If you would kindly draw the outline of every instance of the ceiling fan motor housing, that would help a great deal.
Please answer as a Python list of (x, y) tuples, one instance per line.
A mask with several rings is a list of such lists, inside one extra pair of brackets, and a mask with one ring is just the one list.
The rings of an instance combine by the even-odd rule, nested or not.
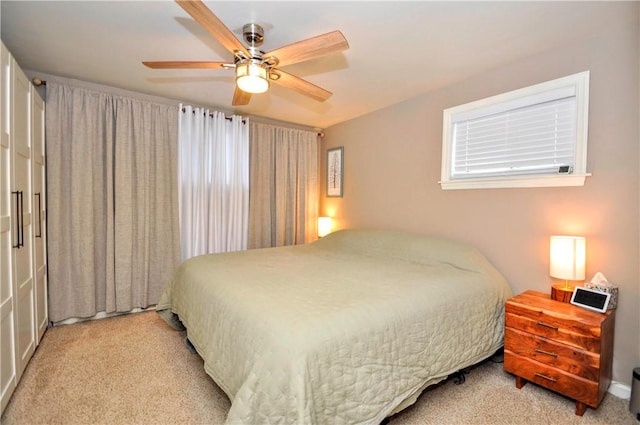
[(279, 75), (270, 72), (273, 67), (277, 66), (278, 62), (278, 59), (274, 57), (264, 58), (264, 52), (257, 48), (264, 42), (264, 30), (262, 26), (254, 23), (248, 23), (243, 26), (243, 34), (244, 40), (250, 45), (247, 49), (251, 56), (247, 58), (237, 54), (235, 60), (236, 66), (250, 64), (261, 67), (266, 71), (267, 79), (275, 80), (279, 79)]
[(243, 35), (246, 42), (250, 44), (251, 47), (258, 46), (262, 45), (264, 38), (264, 32), (263, 28), (259, 25), (254, 23), (250, 23), (243, 26)]

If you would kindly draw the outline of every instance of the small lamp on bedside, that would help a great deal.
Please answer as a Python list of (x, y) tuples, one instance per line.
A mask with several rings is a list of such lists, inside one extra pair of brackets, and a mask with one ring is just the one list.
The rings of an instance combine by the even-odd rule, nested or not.
[(321, 238), (325, 236), (330, 233), (331, 233), (332, 227), (332, 221), (331, 217), (318, 217), (317, 230), (318, 228), (318, 237)]
[(585, 238), (576, 236), (551, 236), (550, 243), (550, 276), (556, 278), (565, 280), (564, 284), (558, 284), (552, 285), (551, 294), (552, 299), (563, 302), (570, 302), (574, 287), (570, 285), (569, 281), (577, 281), (585, 279), (585, 269), (586, 247)]

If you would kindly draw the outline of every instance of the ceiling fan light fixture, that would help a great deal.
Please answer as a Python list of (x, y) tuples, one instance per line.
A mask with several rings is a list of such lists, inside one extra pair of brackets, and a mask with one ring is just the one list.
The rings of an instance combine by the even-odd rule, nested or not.
[(236, 83), (239, 89), (248, 93), (257, 94), (266, 92), (269, 87), (268, 77), (268, 73), (267, 69), (264, 65), (252, 62), (248, 62), (244, 63), (236, 63)]

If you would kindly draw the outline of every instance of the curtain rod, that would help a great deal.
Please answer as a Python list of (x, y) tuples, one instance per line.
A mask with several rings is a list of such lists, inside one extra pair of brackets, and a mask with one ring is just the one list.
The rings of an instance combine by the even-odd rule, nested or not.
[[(225, 114), (225, 119), (231, 121), (232, 119), (232, 117), (227, 117)], [(184, 113), (186, 112), (186, 108), (183, 107), (182, 110), (183, 114)], [(213, 117), (213, 115), (212, 113), (208, 113), (209, 117)], [(246, 120), (244, 119), (242, 119), (242, 123), (245, 124), (246, 122)], [(194, 110), (192, 110), (192, 113), (194, 114), (197, 112)]]
[[(32, 81), (35, 86), (46, 86), (46, 80), (43, 80), (37, 77), (33, 77)], [(317, 132), (317, 136), (323, 139), (325, 135), (324, 132)], [(230, 121), (233, 119), (230, 117), (225, 116), (225, 119)], [(242, 123), (245, 124), (247, 120), (243, 119), (242, 118)], [(183, 114), (186, 110), (183, 106), (182, 110)], [(210, 117), (213, 117), (213, 114), (209, 114)], [(195, 114), (195, 110), (191, 111)]]
[[(46, 80), (43, 80), (37, 77), (33, 77), (32, 81), (35, 86), (39, 86), (43, 85), (46, 86)], [(230, 121), (233, 119), (230, 117), (225, 116), (225, 119)], [(183, 113), (187, 111), (185, 109), (183, 106), (182, 111)], [(244, 120), (243, 118), (242, 123), (246, 123), (245, 118)], [(209, 114), (209, 117), (213, 117), (213, 114)], [(191, 111), (195, 114), (195, 110)]]
[[(317, 136), (321, 138), (324, 138), (325, 135), (324, 132), (316, 132)], [(230, 121), (233, 119), (230, 117), (225, 116), (225, 119)], [(183, 107), (182, 110), (183, 114), (184, 113), (186, 112), (186, 108)], [(247, 122), (243, 118), (242, 122), (243, 124)], [(196, 110), (192, 110), (192, 113), (195, 114)], [(209, 117), (213, 117), (213, 113), (212, 115), (210, 112)]]

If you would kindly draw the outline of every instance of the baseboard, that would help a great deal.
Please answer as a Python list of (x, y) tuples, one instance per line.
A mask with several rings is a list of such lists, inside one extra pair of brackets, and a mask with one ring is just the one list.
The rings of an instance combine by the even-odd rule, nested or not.
[(85, 321), (96, 320), (118, 316), (127, 314), (138, 313), (153, 310), (157, 307), (153, 305), (146, 308), (135, 308), (127, 312), (121, 312), (107, 313), (103, 311), (99, 312), (95, 315), (91, 317), (87, 318), (71, 318), (57, 322), (53, 323), (53, 326), (67, 325)]
[(609, 393), (619, 398), (629, 400), (631, 396), (631, 387), (625, 384), (616, 381), (612, 381), (608, 389)]

